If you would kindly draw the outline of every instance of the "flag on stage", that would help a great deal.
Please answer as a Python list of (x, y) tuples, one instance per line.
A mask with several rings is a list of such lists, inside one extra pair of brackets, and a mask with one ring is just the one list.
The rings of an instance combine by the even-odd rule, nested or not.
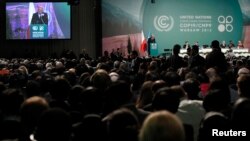
[(143, 30), (141, 33), (141, 40), (142, 38), (141, 43), (140, 51), (143, 53), (145, 53), (147, 50), (147, 40), (144, 36)]

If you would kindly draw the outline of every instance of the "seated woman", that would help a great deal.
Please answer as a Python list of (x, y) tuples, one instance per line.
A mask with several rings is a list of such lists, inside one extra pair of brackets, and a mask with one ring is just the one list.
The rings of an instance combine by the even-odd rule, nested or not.
[(237, 49), (238, 47), (238, 49), (243, 48), (244, 48), (244, 46), (242, 42), (240, 41), (238, 41)]

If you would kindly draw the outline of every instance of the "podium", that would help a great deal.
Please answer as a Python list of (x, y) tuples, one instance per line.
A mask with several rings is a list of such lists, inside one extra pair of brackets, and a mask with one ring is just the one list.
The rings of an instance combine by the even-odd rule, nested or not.
[(157, 43), (151, 43), (150, 46), (150, 55), (155, 57), (158, 56), (158, 47)]
[(31, 24), (30, 27), (30, 38), (33, 39), (47, 39), (48, 37), (48, 25), (44, 24)]

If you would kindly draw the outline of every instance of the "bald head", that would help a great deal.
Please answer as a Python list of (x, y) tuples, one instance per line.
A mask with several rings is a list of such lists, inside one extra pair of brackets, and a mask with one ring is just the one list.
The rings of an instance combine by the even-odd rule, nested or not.
[(43, 13), (44, 10), (42, 6), (40, 5), (38, 5), (37, 8), (38, 13)]

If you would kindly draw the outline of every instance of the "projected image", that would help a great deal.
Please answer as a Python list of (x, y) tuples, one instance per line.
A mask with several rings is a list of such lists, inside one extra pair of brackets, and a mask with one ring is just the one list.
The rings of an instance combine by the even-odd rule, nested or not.
[(65, 2), (41, 2), (37, 3), (29, 2), (24, 2), (18, 3), (14, 2), (6, 3), (6, 38), (9, 39), (71, 39), (70, 10), (70, 6)]
[[(124, 56), (128, 55), (132, 50), (137, 50), (141, 56), (145, 56), (150, 55), (155, 56), (171, 52), (173, 45), (177, 43), (183, 45), (187, 42), (192, 45), (197, 44), (202, 48), (209, 48), (212, 40), (216, 39), (221, 42), (225, 41), (228, 45), (231, 41), (237, 45), (239, 42), (243, 44), (244, 48), (250, 48), (250, 11), (249, 13), (250, 5), (250, 0), (202, 0), (204, 1), (196, 0), (158, 0), (154, 2), (150, 0), (102, 0), (102, 47), (103, 51), (111, 52), (114, 50), (118, 49), (122, 52)], [(152, 34), (157, 44), (149, 44), (149, 38)]]

